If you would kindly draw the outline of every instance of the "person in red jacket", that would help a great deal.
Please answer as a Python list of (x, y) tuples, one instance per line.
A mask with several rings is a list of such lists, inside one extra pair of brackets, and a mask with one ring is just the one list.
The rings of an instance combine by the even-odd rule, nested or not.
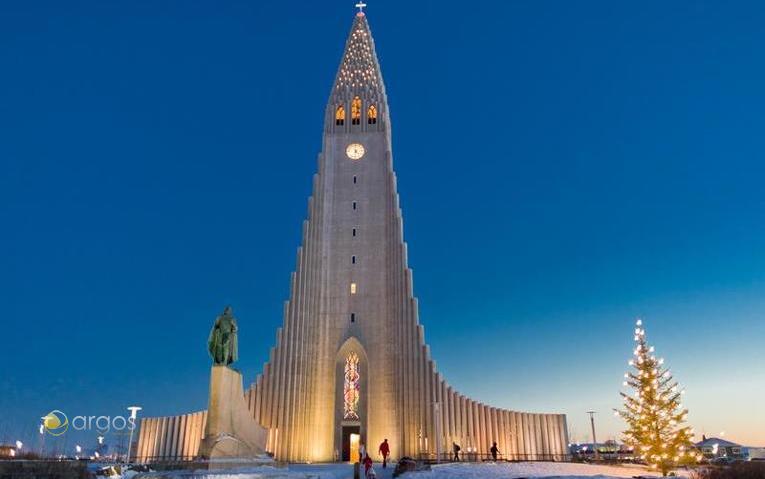
[(383, 462), (382, 467), (386, 469), (387, 463), (387, 458), (390, 453), (390, 449), (389, 447), (388, 440), (387, 438), (380, 444), (378, 452), (383, 456)]
[(363, 463), (365, 471), (365, 477), (369, 477), (369, 471), (372, 466), (373, 462), (367, 453), (363, 459)]

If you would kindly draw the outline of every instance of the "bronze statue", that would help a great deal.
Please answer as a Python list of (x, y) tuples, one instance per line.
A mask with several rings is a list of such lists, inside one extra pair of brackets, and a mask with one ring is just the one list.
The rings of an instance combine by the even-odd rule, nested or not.
[(236, 361), (238, 356), (237, 325), (230, 306), (226, 306), (222, 314), (216, 318), (215, 324), (210, 333), (208, 341), (208, 349), (213, 361), (213, 365), (223, 365), (227, 366)]

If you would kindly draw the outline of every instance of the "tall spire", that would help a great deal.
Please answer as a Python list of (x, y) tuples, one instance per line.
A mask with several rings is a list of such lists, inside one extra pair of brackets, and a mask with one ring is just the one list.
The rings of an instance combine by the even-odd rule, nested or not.
[(356, 13), (353, 24), (346, 43), (344, 53), (336, 77), (331, 96), (334, 102), (348, 100), (357, 95), (367, 101), (378, 103), (384, 100), (385, 90), (373, 40), (366, 16), (362, 9), (367, 5), (360, 1), (356, 6), (360, 11)]

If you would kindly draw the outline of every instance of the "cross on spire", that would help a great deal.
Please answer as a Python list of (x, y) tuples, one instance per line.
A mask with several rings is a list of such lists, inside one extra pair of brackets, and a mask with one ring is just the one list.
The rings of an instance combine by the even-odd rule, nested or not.
[(367, 6), (367, 4), (362, 1), (364, 0), (360, 0), (355, 6), (356, 7), (359, 9), (359, 13), (363, 13), (363, 8)]

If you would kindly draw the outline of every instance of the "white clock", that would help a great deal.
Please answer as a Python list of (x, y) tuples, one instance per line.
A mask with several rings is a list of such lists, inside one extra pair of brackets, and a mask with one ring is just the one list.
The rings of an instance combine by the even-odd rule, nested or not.
[(365, 149), (364, 146), (358, 143), (352, 143), (347, 146), (346, 150), (346, 154), (350, 159), (355, 160), (361, 159), (365, 153)]

